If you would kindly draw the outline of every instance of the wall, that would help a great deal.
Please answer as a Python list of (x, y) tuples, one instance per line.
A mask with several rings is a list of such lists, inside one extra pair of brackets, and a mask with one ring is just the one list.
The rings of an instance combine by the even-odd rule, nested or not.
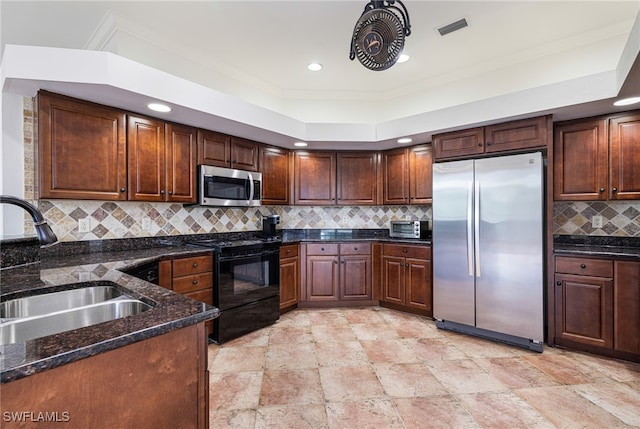
[[(35, 201), (61, 241), (67, 241), (188, 234), (215, 232), (244, 231), (261, 229), (262, 215), (280, 214), (282, 228), (387, 228), (391, 220), (413, 220), (432, 219), (431, 206), (392, 206), (328, 207), (304, 206), (265, 206), (258, 208), (226, 208), (186, 207), (179, 204), (157, 203), (52, 200)], [(558, 202), (554, 204), (553, 230), (555, 234), (582, 235), (607, 235), (640, 237), (640, 201), (613, 202)], [(35, 125), (37, 121), (33, 119), (33, 100), (24, 97), (24, 132), (25, 198), (33, 201), (35, 190), (35, 146), (31, 137), (35, 134)], [(91, 218), (91, 231), (87, 233), (78, 233), (78, 219)], [(591, 229), (591, 217), (596, 214), (603, 216), (603, 228)], [(149, 229), (143, 228), (144, 220), (149, 220)], [(25, 230), (29, 233), (31, 226), (27, 225)]]

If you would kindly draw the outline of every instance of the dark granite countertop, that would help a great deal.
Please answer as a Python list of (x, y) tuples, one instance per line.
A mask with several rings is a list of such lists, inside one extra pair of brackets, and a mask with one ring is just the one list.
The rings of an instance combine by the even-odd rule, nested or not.
[[(61, 243), (49, 248), (38, 249), (36, 240), (30, 237), (3, 241), (3, 267), (0, 278), (0, 287), (2, 300), (43, 293), (102, 284), (111, 282), (145, 301), (154, 303), (155, 307), (132, 317), (119, 319), (16, 344), (0, 345), (1, 382), (5, 383), (174, 330), (217, 317), (219, 313), (217, 309), (129, 275), (123, 271), (151, 262), (180, 256), (206, 254), (209, 250), (186, 245), (191, 240), (214, 238), (228, 240), (254, 238), (261, 232), (249, 232), (106, 240)], [(386, 229), (294, 229), (279, 231), (283, 244), (320, 241), (370, 241), (430, 245), (430, 239), (406, 239), (390, 238)]]
[(614, 258), (640, 260), (640, 237), (622, 237), (600, 236), (583, 236), (561, 235), (555, 235), (553, 246), (554, 253), (560, 255), (572, 255), (593, 256), (610, 257)]
[(1, 270), (0, 286), (3, 300), (23, 296), (88, 286), (115, 283), (116, 287), (125, 289), (140, 300), (155, 304), (153, 308), (132, 317), (123, 318), (24, 342), (0, 346), (0, 363), (2, 367), (0, 382), (5, 383), (72, 362), (217, 317), (219, 313), (216, 308), (190, 299), (161, 287), (125, 274), (121, 270), (159, 259), (192, 254), (202, 254), (204, 250), (185, 246), (166, 246), (161, 247), (113, 252), (97, 252), (81, 255), (43, 257), (41, 262)]

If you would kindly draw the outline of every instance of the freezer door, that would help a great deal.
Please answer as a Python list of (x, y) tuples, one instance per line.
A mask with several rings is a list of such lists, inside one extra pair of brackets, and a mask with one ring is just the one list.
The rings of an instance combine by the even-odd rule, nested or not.
[(475, 210), (479, 215), (476, 232), (476, 327), (535, 340), (543, 341), (543, 169), (541, 153), (536, 153), (475, 160)]
[(473, 160), (450, 162), (433, 164), (433, 233), (433, 276), (434, 318), (451, 321), (469, 325), (475, 325), (474, 280), (473, 227), (472, 217), (473, 211)]

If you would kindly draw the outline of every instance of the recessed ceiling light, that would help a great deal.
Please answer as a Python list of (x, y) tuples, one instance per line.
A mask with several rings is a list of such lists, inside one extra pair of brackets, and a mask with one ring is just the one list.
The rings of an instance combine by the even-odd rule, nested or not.
[(402, 144), (411, 143), (412, 141), (412, 139), (410, 138), (401, 138), (397, 140), (397, 143)]
[(410, 56), (406, 54), (401, 54), (398, 59), (397, 62), (398, 63), (402, 63), (407, 62), (410, 58)]
[(170, 112), (172, 109), (168, 106), (163, 104), (157, 103), (151, 103), (147, 105), (149, 109), (159, 112)]
[(323, 68), (322, 64), (318, 63), (312, 63), (308, 65), (307, 68), (312, 71), (319, 71)]
[(308, 144), (305, 142), (296, 142), (295, 141), (294, 146), (299, 147), (306, 147)]
[(616, 106), (625, 106), (633, 104), (640, 103), (640, 97), (629, 97), (631, 98), (627, 98), (619, 100), (613, 103), (615, 107)]

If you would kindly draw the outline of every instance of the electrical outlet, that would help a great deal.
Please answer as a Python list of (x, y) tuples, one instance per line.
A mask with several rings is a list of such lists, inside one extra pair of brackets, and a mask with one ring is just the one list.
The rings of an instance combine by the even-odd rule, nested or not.
[(349, 217), (347, 216), (343, 216), (342, 221), (342, 226), (345, 227), (349, 222)]
[(603, 217), (599, 215), (595, 215), (597, 216), (593, 216), (591, 221), (593, 229), (594, 228), (602, 228), (603, 224)]
[(90, 232), (90, 218), (86, 217), (87, 218), (79, 219), (78, 222), (78, 232), (82, 233), (86, 233)]
[(142, 229), (145, 230), (150, 230), (151, 228), (151, 222), (150, 218), (146, 217), (144, 218), (142, 218)]

